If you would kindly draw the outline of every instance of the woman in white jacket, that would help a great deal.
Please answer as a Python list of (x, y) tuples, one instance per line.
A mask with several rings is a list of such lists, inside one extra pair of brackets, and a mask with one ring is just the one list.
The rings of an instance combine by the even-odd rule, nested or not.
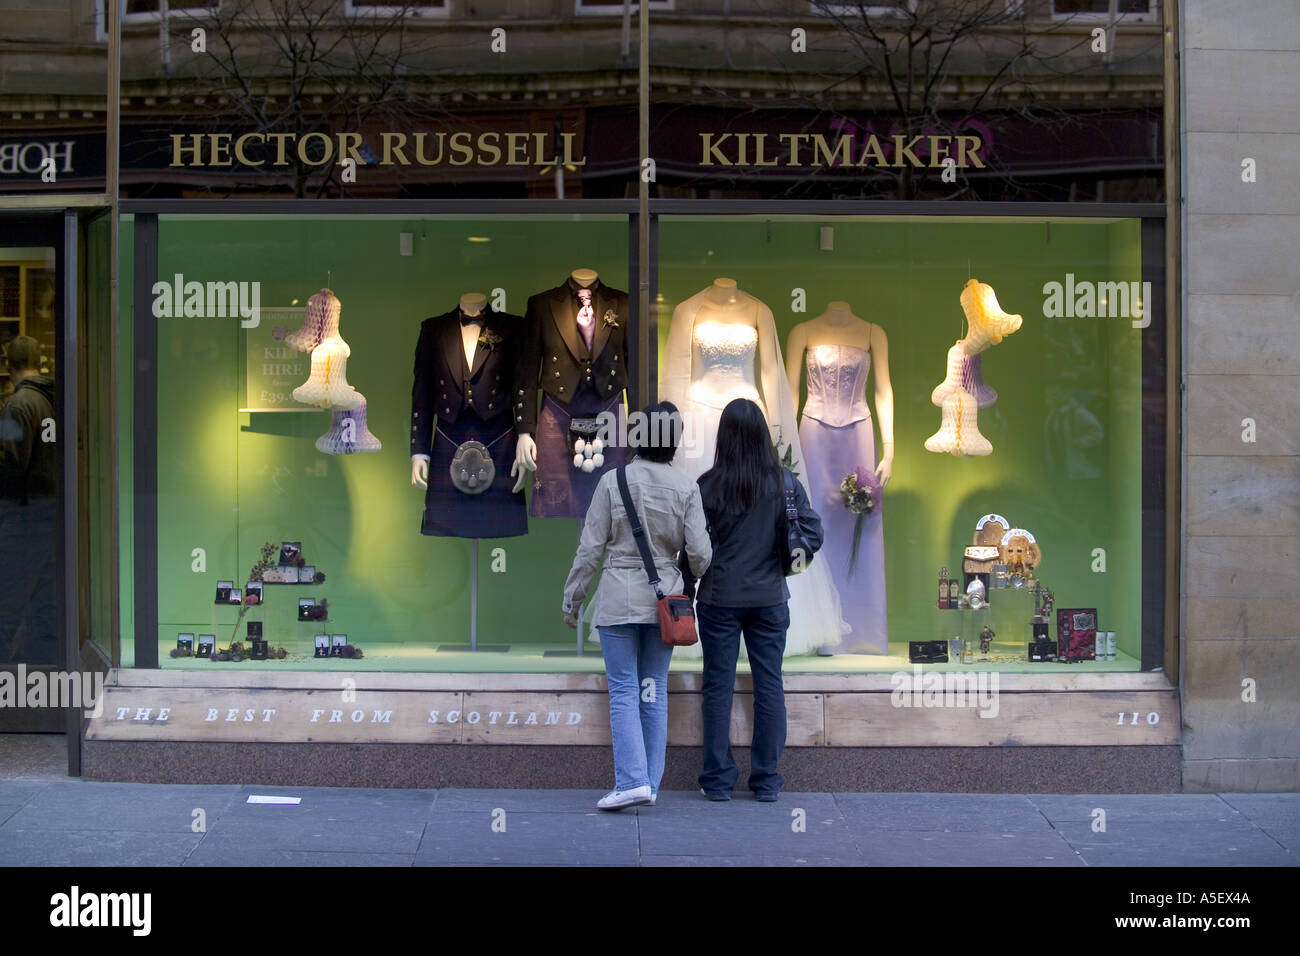
[[(617, 483), (617, 470), (602, 475), (585, 518), (580, 543), (565, 585), (562, 610), (566, 624), (576, 628), (578, 610), (604, 557), (593, 620), (599, 631), (610, 697), (610, 717), (615, 769), (615, 787), (596, 804), (608, 811), (655, 802), (664, 770), (667, 736), (667, 678), (673, 647), (662, 643), (657, 618), (657, 599), (636, 544)], [(699, 578), (708, 568), (712, 555), (698, 484), (670, 465), (681, 438), (681, 416), (670, 402), (646, 406), (640, 425), (629, 428), (629, 450), (634, 456), (626, 468), (626, 478), (665, 594), (681, 593), (683, 585), (677, 554), (685, 551), (692, 574)]]

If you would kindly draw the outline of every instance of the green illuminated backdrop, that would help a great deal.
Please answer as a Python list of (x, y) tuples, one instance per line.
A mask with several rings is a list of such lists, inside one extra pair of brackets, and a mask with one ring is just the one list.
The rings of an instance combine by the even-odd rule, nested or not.
[[(1133, 281), (1140, 279), (1138, 221), (1019, 221), (664, 217), (659, 224), (660, 344), (674, 304), (724, 275), (772, 306), (783, 343), (790, 328), (839, 298), (887, 331), (895, 399), (896, 461), (883, 509), (892, 641), (953, 636), (953, 617), (934, 609), (938, 567), (956, 570), (979, 515), (997, 511), (1036, 535), (1045, 555), (1040, 576), (1055, 589), (1059, 607), (1095, 606), (1129, 655), (1138, 651), (1141, 586), (1141, 333), (1125, 318), (1044, 318), (1042, 286), (1050, 280)], [(216, 580), (244, 581), (263, 541), (301, 540), (306, 560), (328, 575), (324, 585), (272, 588), (260, 613), (272, 643), (307, 646), (315, 632), (345, 633), (360, 646), (388, 645), (404, 666), (439, 667), (429, 647), (468, 639), (470, 543), (418, 534), (424, 492), (410, 485), (409, 422), (413, 351), (421, 319), (450, 310), (462, 292), (504, 290), (507, 311), (522, 313), (527, 296), (558, 284), (576, 266), (594, 267), (608, 284), (628, 290), (626, 220), (614, 217), (427, 218), (173, 218), (161, 219), (159, 277), (260, 282), (262, 306), (300, 305), (327, 282), (342, 302), (342, 335), (349, 342), (348, 381), (367, 396), (369, 428), (385, 445), (378, 455), (326, 456), (313, 443), (329, 426), (330, 412), (244, 414), (242, 334), (237, 319), (159, 319), (159, 621), (164, 660), (178, 631), (213, 632), (226, 645), (237, 610), (212, 607)], [(576, 521), (532, 520), (526, 537), (483, 541), (480, 548), (479, 636), (483, 643), (568, 645), (573, 635), (559, 620), (560, 592), (576, 543)], [(995, 445), (991, 457), (958, 459), (926, 452), (922, 443), (941, 423), (929, 393), (944, 377), (947, 348), (964, 332), (958, 293), (969, 276), (992, 284), (1004, 309), (1024, 315), (1024, 328), (984, 354), (984, 378), (1000, 393), (997, 404), (980, 412), (980, 429)], [(325, 627), (295, 622), (297, 596), (328, 597), (332, 619)], [(1004, 603), (994, 624), (1000, 639), (1017, 640), (1027, 605)], [(1103, 438), (1084, 447), (1068, 447), (1080, 421), (1097, 422)], [(834, 251), (818, 249), (818, 227), (834, 224)], [(125, 573), (123, 631), (131, 632), (130, 575)], [(129, 511), (123, 509), (124, 569), (130, 568)], [(399, 256), (400, 232), (413, 232), (413, 256)], [(797, 289), (807, 292), (807, 312), (792, 311)], [(207, 571), (194, 572), (195, 548), (203, 548)], [(1096, 573), (1094, 549), (1105, 549), (1106, 571)], [(123, 502), (130, 505), (130, 475), (123, 474)]]

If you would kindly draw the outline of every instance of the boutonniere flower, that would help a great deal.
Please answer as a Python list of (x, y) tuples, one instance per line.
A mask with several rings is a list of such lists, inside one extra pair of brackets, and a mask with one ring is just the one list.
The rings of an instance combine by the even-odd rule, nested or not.
[(614, 310), (610, 309), (605, 312), (602, 322), (604, 326), (609, 327), (616, 328), (620, 326), (617, 314)]
[(484, 327), (477, 341), (479, 345), (491, 349), (504, 340), (501, 335), (490, 330)]

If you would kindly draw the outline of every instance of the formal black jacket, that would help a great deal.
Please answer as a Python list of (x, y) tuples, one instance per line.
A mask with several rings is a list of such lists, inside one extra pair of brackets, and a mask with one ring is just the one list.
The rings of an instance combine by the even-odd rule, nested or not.
[[(412, 397), (411, 454), (429, 455), (435, 417), (452, 424), (466, 408), (471, 409), (486, 421), (508, 413), (527, 327), (522, 317), (486, 309), (482, 313), (483, 324), (472, 367), (467, 367), (458, 309), (422, 321), (415, 357)], [(498, 339), (490, 344), (484, 344), (483, 338)]]
[[(713, 550), (712, 562), (699, 583), (697, 597), (701, 602), (726, 607), (764, 607), (780, 604), (790, 599), (779, 552), (787, 545), (783, 489), (770, 486), (747, 513), (733, 514), (711, 506), (710, 473), (706, 472), (699, 481)], [(800, 482), (794, 482), (798, 512), (811, 532), (809, 543), (815, 550), (821, 547), (823, 534), (820, 520)]]
[(613, 397), (628, 384), (628, 349), (630, 314), (627, 294), (597, 281), (590, 287), (593, 291), (594, 329), (592, 347), (589, 353), (576, 321), (580, 303), (576, 293), (579, 286), (570, 279), (556, 288), (531, 296), (527, 304), (526, 319), (528, 333), (522, 355), (515, 398), (515, 422), (517, 431), (533, 433), (537, 424), (537, 388), (567, 405), (584, 382), (592, 386), (599, 395)]

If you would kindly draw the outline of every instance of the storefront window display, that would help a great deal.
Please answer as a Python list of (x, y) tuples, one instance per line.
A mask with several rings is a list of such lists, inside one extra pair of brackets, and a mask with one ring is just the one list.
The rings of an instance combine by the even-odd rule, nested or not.
[[(808, 486), (828, 530), (826, 547), (792, 583), (791, 673), (893, 671), (910, 659), (1003, 669), (1139, 670), (1144, 659), (1143, 447), (1164, 439), (1143, 411), (1144, 342), (1154, 301), (1144, 282), (1142, 220), (661, 214), (652, 221), (651, 313), (636, 315), (635, 234), (630, 214), (158, 216), (157, 271), (149, 302), (135, 302), (133, 326), (157, 329), (156, 382), (124, 414), (138, 436), (156, 434), (156, 499), (123, 493), (123, 527), (133, 507), (157, 509), (156, 591), (149, 562), (124, 564), (124, 636), (154, 627), (161, 667), (502, 671), (599, 671), (599, 645), (588, 643), (580, 656), (558, 609), (590, 487), (623, 453), (595, 423), (654, 393), (682, 407), (689, 427), (677, 466), (697, 475), (710, 465), (718, 411), (733, 396), (757, 398), (767, 412), (776, 447)], [(1034, 659), (1034, 636), (1058, 640), (1058, 608), (1065, 617), (1079, 663)], [(650, 380), (637, 382), (638, 322), (648, 324)], [(679, 648), (674, 667), (697, 670), (699, 654)], [(145, 660), (124, 638), (123, 664)]]
[[(689, 403), (707, 463), (710, 415), (729, 398), (745, 395), (765, 403), (775, 442), (792, 455), (828, 528), (827, 543), (813, 563), (829, 570), (848, 632), (808, 666), (893, 669), (916, 642), (959, 640), (994, 667), (1029, 666), (1035, 635), (1057, 637), (1057, 620), (1048, 599), (1116, 639), (1113, 657), (1088, 647), (1089, 669), (1137, 670), (1143, 657), (1143, 444), (1164, 440), (1143, 412), (1143, 360), (1151, 325), (1151, 285), (1143, 283), (1141, 220), (1023, 220), (954, 218), (701, 216), (665, 216), (658, 221), (660, 384)], [(819, 585), (798, 579), (792, 585), (792, 611), (805, 592)], [(791, 652), (808, 646), (791, 623)], [(733, 317), (739, 330), (719, 331), (722, 317)], [(728, 374), (728, 362), (744, 365), (744, 374)]]

